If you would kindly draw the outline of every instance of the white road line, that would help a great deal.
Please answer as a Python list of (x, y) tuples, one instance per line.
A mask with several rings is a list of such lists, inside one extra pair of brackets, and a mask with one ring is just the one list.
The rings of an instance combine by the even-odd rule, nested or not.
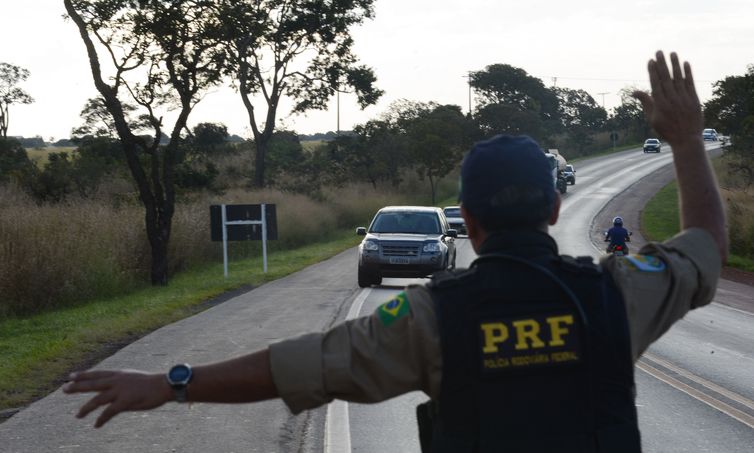
[[(324, 453), (350, 453), (351, 449), (350, 428), (348, 403), (340, 400), (336, 400), (328, 405), (325, 426)], [(358, 317), (364, 303), (371, 291), (371, 288), (365, 288), (361, 292), (354, 300), (346, 316), (346, 320), (350, 320)]]

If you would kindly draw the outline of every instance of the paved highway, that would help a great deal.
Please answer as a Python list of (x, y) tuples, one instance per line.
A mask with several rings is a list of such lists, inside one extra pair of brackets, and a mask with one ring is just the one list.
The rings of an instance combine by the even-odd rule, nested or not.
[[(64, 396), (59, 390), (0, 424), (0, 452), (84, 451), (89, 452), (237, 451), (282, 452), (361, 452), (418, 451), (413, 407), (427, 398), (419, 392), (371, 406), (338, 402), (293, 417), (279, 401), (250, 405), (169, 404), (153, 412), (123, 414), (99, 431), (91, 428), (93, 417), (81, 422), (72, 416), (85, 397)], [(637, 367), (638, 403), (645, 452), (751, 452), (754, 445), (754, 315), (716, 303), (690, 314), (653, 347)], [(177, 362), (202, 363), (255, 350), (272, 341), (308, 331), (323, 330), (346, 317), (368, 314), (412, 280), (385, 279), (383, 286), (362, 290), (356, 287), (356, 254), (354, 248), (329, 260), (236, 297), (205, 312), (163, 328), (130, 345), (99, 364), (100, 368), (126, 367), (160, 371)], [(577, 184), (565, 195), (561, 222), (552, 231), (564, 253), (600, 255), (593, 241), (595, 233), (609, 225), (591, 225), (592, 219), (604, 216), (611, 199), (641, 192), (643, 183), (633, 184), (671, 162), (666, 148), (659, 155), (649, 155), (633, 150), (577, 163)], [(752, 301), (752, 288), (725, 282), (716, 296), (716, 301)], [(467, 240), (459, 239), (459, 267), (467, 264), (475, 257)]]

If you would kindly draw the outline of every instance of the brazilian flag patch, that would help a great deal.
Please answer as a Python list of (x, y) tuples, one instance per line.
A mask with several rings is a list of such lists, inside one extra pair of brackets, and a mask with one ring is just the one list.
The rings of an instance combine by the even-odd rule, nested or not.
[(378, 315), (384, 326), (389, 326), (397, 320), (410, 313), (409, 303), (405, 292), (401, 292), (393, 299), (381, 305), (377, 309), (376, 314)]
[(630, 264), (637, 270), (644, 272), (663, 272), (666, 268), (666, 264), (657, 257), (649, 255), (629, 255), (624, 258)]

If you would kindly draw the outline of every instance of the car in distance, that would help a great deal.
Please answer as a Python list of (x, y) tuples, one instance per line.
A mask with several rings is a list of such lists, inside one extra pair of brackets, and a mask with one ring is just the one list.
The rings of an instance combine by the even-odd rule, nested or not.
[(413, 206), (391, 206), (382, 208), (377, 212), (368, 229), (361, 227), (357, 228), (356, 233), (365, 236), (358, 248), (358, 283), (361, 288), (380, 284), (383, 277), (397, 277), (406, 278), (425, 277), (437, 271), (455, 268), (456, 250), (454, 241), (457, 236), (456, 230), (450, 228), (441, 208)]
[(567, 183), (573, 185), (575, 185), (575, 169), (572, 164), (567, 164), (564, 169), (563, 172), (563, 176)]
[(461, 215), (460, 206), (449, 206), (444, 208), (443, 207), (443, 212), (451, 229), (455, 229), (457, 232), (457, 234), (467, 234), (466, 226), (463, 219)]
[(646, 140), (645, 140), (643, 148), (643, 153), (654, 152), (659, 153), (661, 148), (661, 143), (658, 139), (654, 138), (650, 138)]
[(709, 129), (709, 128), (703, 130), (703, 139), (706, 141), (718, 141), (718, 135), (715, 129)]

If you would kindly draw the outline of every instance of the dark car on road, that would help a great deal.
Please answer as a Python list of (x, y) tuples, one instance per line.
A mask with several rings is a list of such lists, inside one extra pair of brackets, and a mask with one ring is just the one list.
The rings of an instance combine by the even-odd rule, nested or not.
[(393, 206), (380, 209), (375, 216), (368, 229), (361, 227), (357, 228), (357, 234), (365, 236), (359, 246), (358, 275), (358, 283), (361, 288), (380, 284), (383, 277), (395, 277), (406, 278), (425, 277), (437, 271), (454, 268), (456, 257), (455, 239), (457, 235), (456, 230), (451, 229), (441, 208), (410, 206)]
[(659, 153), (661, 149), (661, 143), (658, 139), (654, 138), (651, 138), (646, 140), (643, 147), (643, 151), (644, 153), (653, 152)]
[(458, 234), (467, 234), (466, 227), (463, 217), (461, 215), (461, 211), (459, 206), (449, 206), (442, 209), (446, 218), (451, 229), (455, 229)]

